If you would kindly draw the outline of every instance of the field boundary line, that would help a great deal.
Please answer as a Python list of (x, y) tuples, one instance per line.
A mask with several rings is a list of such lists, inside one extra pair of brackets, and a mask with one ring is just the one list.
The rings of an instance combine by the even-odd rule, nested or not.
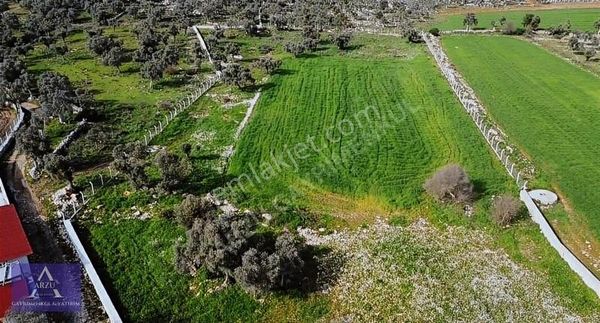
[(76, 252), (97, 294), (110, 321), (114, 323), (121, 323), (122, 321), (111, 299), (86, 252), (70, 220), (64, 218), (63, 223), (65, 230), (73, 248)]
[(600, 298), (600, 281), (568, 248), (564, 245), (543, 214), (537, 206), (527, 191), (524, 188), (520, 193), (520, 198), (525, 204), (534, 222), (538, 224), (542, 233), (553, 248), (558, 252), (560, 256), (569, 266), (574, 272), (578, 274), (585, 284), (595, 292)]
[(508, 173), (515, 181), (519, 188), (526, 188), (528, 183), (524, 177), (525, 172), (521, 171), (519, 166), (515, 163), (511, 161), (511, 153), (514, 153), (514, 149), (508, 145), (508, 141), (505, 136), (498, 126), (488, 120), (486, 110), (476, 96), (474, 91), (466, 82), (456, 69), (454, 69), (436, 37), (428, 33), (422, 32), (421, 35), (425, 41), (428, 49), (433, 56), (439, 68), (462, 105), (482, 134)]
[(238, 127), (234, 136), (236, 140), (239, 139), (240, 136), (242, 132), (247, 125), (253, 113), (255, 107), (261, 95), (261, 91), (259, 90), (255, 95), (248, 103), (249, 106), (243, 119)]
[(20, 128), (23, 123), (25, 114), (22, 107), (18, 107), (14, 106), (15, 110), (17, 110), (17, 118), (13, 122), (9, 129), (0, 139), (0, 155), (3, 155), (11, 142), (15, 135), (17, 130)]
[[(469, 86), (456, 69), (453, 68), (448, 58), (439, 43), (439, 40), (429, 33), (422, 32), (421, 34), (442, 73), (449, 83), (461, 103), (470, 115), (502, 163), (508, 169), (509, 162), (508, 155), (504, 161), (504, 148), (500, 154), (494, 140), (489, 138), (489, 131), (494, 129), (492, 124), (486, 133), (486, 126), (482, 126), (485, 122), (480, 120), (485, 119), (485, 109), (474, 95), (474, 91)], [(591, 289), (600, 297), (600, 281), (563, 243), (551, 226), (546, 218), (530, 196), (527, 190), (527, 181), (522, 185), (519, 184), (519, 179), (517, 176), (517, 184), (520, 188), (520, 198), (526, 206), (533, 221), (538, 224), (542, 233), (550, 245), (557, 251), (559, 255), (578, 276), (582, 279), (583, 283)], [(514, 178), (513, 171), (514, 164), (512, 164), (509, 174)]]

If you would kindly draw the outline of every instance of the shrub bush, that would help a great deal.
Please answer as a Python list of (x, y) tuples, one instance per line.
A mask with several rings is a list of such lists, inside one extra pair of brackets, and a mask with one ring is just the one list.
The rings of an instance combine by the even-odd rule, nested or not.
[(440, 36), (440, 31), (439, 29), (434, 27), (435, 28), (430, 29), (429, 32), (430, 33), (435, 36), (437, 37)]
[(448, 165), (439, 171), (424, 184), (424, 189), (433, 197), (439, 201), (457, 203), (464, 203), (472, 201), (475, 197), (474, 188), (466, 172), (459, 165)]
[(505, 194), (495, 198), (493, 202), (491, 214), (493, 219), (498, 225), (505, 226), (513, 222), (518, 216), (521, 210), (521, 204), (519, 200), (509, 195)]

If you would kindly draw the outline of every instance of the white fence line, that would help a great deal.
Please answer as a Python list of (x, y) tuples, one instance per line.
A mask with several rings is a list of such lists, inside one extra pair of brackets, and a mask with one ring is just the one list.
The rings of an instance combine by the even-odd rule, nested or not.
[(9, 205), (10, 203), (10, 202), (7, 195), (6, 196), (6, 191), (2, 181), (0, 178), (0, 207), (3, 206)]
[(565, 246), (547, 221), (544, 215), (539, 209), (526, 190), (521, 190), (520, 195), (521, 199), (525, 204), (534, 222), (538, 224), (542, 233), (546, 238), (552, 247), (557, 251), (560, 256), (569, 266), (583, 281), (585, 285), (586, 285), (590, 288), (600, 297), (600, 282), (596, 276)]
[(152, 139), (162, 132), (164, 129), (176, 116), (189, 107), (195, 102), (219, 81), (221, 80), (221, 72), (217, 72), (216, 74), (210, 77), (200, 84), (199, 88), (183, 99), (176, 103), (174, 108), (156, 125), (149, 130), (147, 130), (147, 134), (144, 135), (144, 144), (147, 145), (152, 141)]
[[(520, 194), (521, 199), (525, 204), (534, 222), (538, 224), (542, 233), (553, 248), (557, 251), (560, 256), (569, 266), (582, 280), (584, 284), (593, 290), (600, 298), (600, 282), (596, 276), (563, 244), (552, 228), (543, 214), (531, 198), (526, 187), (527, 182), (520, 178), (521, 172), (516, 170), (516, 165), (509, 160), (509, 153), (503, 148), (499, 144), (505, 140), (500, 136), (501, 132), (485, 121), (485, 110), (474, 95), (474, 91), (470, 88), (455, 69), (451, 65), (449, 60), (440, 45), (438, 39), (429, 34), (422, 33), (423, 38), (426, 42), (429, 50), (434, 57), (439, 67), (451, 86), (453, 90), (484, 136), (502, 163), (513, 178), (516, 178), (517, 184), (521, 187)], [(520, 180), (525, 183), (520, 186)]]
[(255, 95), (249, 102), (248, 104), (249, 106), (245, 115), (243, 119), (239, 125), (234, 136), (234, 139), (237, 140), (248, 123), (253, 113), (255, 107), (260, 97), (261, 93), (260, 89)]
[(441, 47), (437, 38), (428, 33), (423, 32), (422, 36), (425, 41), (430, 52), (433, 56), (438, 66), (447, 80), (455, 94), (482, 134), (509, 174), (520, 188), (526, 188), (527, 182), (524, 178), (523, 174), (518, 165), (511, 161), (510, 154), (511, 150), (507, 145), (501, 131), (490, 122), (487, 119), (484, 107), (475, 96), (474, 91), (463, 79), (460, 75), (452, 66), (448, 58)]
[(92, 283), (97, 294), (110, 321), (114, 323), (121, 323), (122, 321), (103, 284), (85, 250), (70, 220), (66, 219), (63, 222), (67, 235), (81, 262), (89, 278)]
[[(16, 108), (17, 112), (17, 118), (13, 122), (6, 132), (0, 137), (0, 157), (5, 153), (7, 148), (11, 142), (17, 130), (19, 129), (23, 122), (25, 113), (21, 107)], [(6, 190), (0, 178), (0, 206), (4, 206), (10, 204), (9, 200), (6, 194)]]
[(192, 28), (196, 35), (201, 46), (205, 52), (210, 63), (211, 64), (213, 64), (213, 61), (207, 45), (199, 29), (195, 24)]
[(17, 118), (13, 122), (9, 128), (0, 138), (0, 156), (5, 153), (6, 148), (8, 147), (14, 136), (17, 130), (19, 129), (23, 122), (25, 113), (24, 114), (23, 108), (19, 107), (20, 108), (16, 108), (17, 112)]
[(69, 133), (57, 146), (52, 153), (56, 154), (60, 152), (64, 149), (75, 139), (88, 123), (86, 119), (83, 119), (83, 120), (77, 123), (76, 128)]

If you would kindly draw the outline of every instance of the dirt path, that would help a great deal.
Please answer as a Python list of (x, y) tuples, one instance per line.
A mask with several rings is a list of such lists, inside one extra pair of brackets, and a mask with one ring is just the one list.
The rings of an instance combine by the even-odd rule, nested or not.
[[(10, 159), (1, 161), (0, 176), (5, 185), (7, 195), (16, 208), (33, 251), (29, 259), (31, 263), (75, 263), (79, 262), (71, 248), (65, 241), (61, 232), (60, 221), (49, 220), (43, 216), (41, 204), (29, 188), (23, 174), (18, 157), (13, 155)], [(101, 318), (105, 317), (91, 285), (87, 279), (83, 279), (82, 284), (84, 307), (81, 313), (74, 314), (68, 313), (55, 313), (48, 315), (53, 321), (68, 322), (86, 322), (93, 318)]]

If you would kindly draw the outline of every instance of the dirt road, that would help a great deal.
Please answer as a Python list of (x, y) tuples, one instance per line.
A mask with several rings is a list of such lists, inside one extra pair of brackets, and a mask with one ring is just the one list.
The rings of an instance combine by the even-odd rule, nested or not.
[[(40, 203), (29, 188), (19, 165), (18, 158), (14, 155), (7, 160), (1, 160), (0, 174), (10, 200), (17, 209), (34, 254), (29, 257), (30, 263), (77, 263), (78, 259), (63, 237), (60, 221), (45, 219), (42, 215)], [(106, 317), (101, 309), (101, 305), (94, 292), (93, 288), (84, 274), (82, 285), (84, 306), (82, 312), (77, 314), (65, 313), (55, 313), (48, 316), (52, 321), (77, 322), (99, 321)]]

